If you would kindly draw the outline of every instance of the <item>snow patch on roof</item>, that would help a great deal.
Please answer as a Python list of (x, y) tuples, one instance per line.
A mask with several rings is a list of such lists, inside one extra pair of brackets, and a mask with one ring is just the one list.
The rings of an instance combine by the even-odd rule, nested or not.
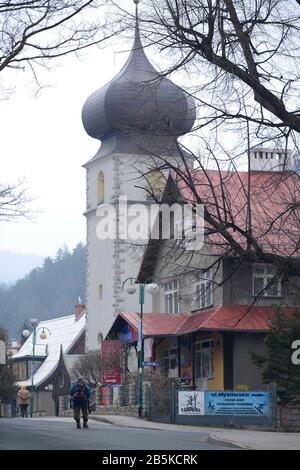
[[(34, 385), (37, 386), (44, 382), (52, 373), (55, 369), (59, 361), (61, 345), (64, 354), (67, 354), (68, 352), (80, 336), (84, 331), (86, 322), (86, 316), (84, 313), (76, 322), (75, 315), (70, 315), (50, 320), (40, 322), (38, 326), (38, 330), (35, 351), (35, 356), (47, 356), (46, 358), (34, 375)], [(18, 359), (25, 358), (32, 355), (33, 349), (33, 336), (32, 333), (17, 353), (13, 355), (12, 359)], [(19, 385), (23, 384), (27, 386), (31, 386), (31, 378), (25, 381), (20, 381), (16, 383)], [(47, 338), (43, 340), (38, 337), (42, 330), (44, 327)], [(50, 330), (51, 335), (49, 335), (46, 328)]]

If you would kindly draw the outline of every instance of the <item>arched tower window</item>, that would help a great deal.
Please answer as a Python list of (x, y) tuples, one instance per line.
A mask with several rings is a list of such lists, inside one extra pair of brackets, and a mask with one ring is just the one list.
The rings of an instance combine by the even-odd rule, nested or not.
[(100, 204), (104, 202), (104, 175), (102, 171), (101, 170), (98, 174), (97, 183), (97, 204)]
[(155, 197), (159, 198), (161, 197), (164, 190), (166, 184), (166, 180), (164, 174), (159, 170), (156, 169), (151, 171), (146, 174), (147, 186), (146, 190), (147, 196), (148, 198), (152, 198)]

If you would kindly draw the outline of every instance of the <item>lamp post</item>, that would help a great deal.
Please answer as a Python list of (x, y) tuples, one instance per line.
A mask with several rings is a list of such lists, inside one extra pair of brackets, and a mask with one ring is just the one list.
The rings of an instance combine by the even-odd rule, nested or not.
[(152, 283), (147, 284), (147, 280), (143, 283), (141, 283), (136, 279), (132, 277), (128, 277), (123, 283), (122, 290), (127, 282), (128, 284), (125, 291), (129, 294), (134, 294), (137, 289), (135, 284), (138, 284), (139, 288), (139, 294), (140, 316), (139, 324), (138, 329), (138, 344), (137, 349), (139, 353), (138, 364), (138, 417), (141, 418), (142, 416), (143, 392), (142, 390), (143, 382), (143, 370), (144, 352), (143, 329), (143, 314), (145, 294), (145, 285), (147, 285), (147, 291), (153, 295), (159, 292), (159, 285), (155, 283)]
[[(47, 330), (49, 335), (51, 335), (51, 333), (49, 329), (45, 327), (43, 327), (37, 328), (38, 324), (39, 323), (37, 319), (31, 319), (32, 333), (32, 361), (31, 380), (31, 384), (30, 405), (30, 417), (34, 416), (33, 415), (33, 403), (34, 381), (34, 372), (35, 356), (35, 352), (36, 340), (38, 331), (42, 330), (42, 331), (39, 336), (42, 340), (46, 339), (47, 337), (47, 333), (46, 335), (45, 330)], [(31, 332), (30, 330), (26, 329), (22, 331), (23, 337), (27, 338), (30, 336)]]

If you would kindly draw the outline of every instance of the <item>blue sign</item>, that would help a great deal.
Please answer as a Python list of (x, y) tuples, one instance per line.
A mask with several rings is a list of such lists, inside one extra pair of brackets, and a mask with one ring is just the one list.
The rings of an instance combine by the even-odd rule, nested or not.
[(154, 367), (161, 367), (161, 362), (157, 361), (144, 361), (143, 364), (143, 366)]
[(253, 391), (205, 391), (205, 415), (218, 416), (222, 415), (245, 416), (269, 416), (269, 392)]
[(120, 335), (120, 339), (123, 341), (131, 341), (132, 339), (132, 332), (130, 330), (128, 325), (126, 324), (123, 329)]

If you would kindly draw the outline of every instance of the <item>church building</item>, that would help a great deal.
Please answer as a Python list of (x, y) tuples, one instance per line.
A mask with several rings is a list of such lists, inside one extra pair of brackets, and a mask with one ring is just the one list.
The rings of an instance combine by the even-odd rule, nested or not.
[[(82, 112), (83, 125), (88, 134), (101, 142), (98, 152), (83, 166), (86, 170), (87, 202), (85, 214), (87, 222), (87, 278), (86, 295), (87, 317), (86, 350), (98, 350), (101, 339), (106, 336), (118, 314), (122, 311), (137, 311), (139, 298), (135, 295), (128, 296), (122, 287), (125, 279), (137, 277), (145, 246), (132, 243), (120, 236), (119, 202), (126, 197), (129, 215), (134, 203), (149, 206), (153, 202), (146, 187), (147, 179), (160, 164), (160, 156), (178, 166), (179, 159), (177, 138), (191, 130), (195, 120), (195, 104), (192, 98), (180, 88), (159, 73), (148, 60), (142, 45), (140, 37), (137, 10), (136, 12), (135, 36), (131, 52), (125, 64), (118, 74), (106, 85), (93, 93), (84, 104)], [(115, 208), (116, 235), (105, 239), (99, 233), (99, 222)], [(150, 299), (145, 299), (145, 308), (150, 311)]]

